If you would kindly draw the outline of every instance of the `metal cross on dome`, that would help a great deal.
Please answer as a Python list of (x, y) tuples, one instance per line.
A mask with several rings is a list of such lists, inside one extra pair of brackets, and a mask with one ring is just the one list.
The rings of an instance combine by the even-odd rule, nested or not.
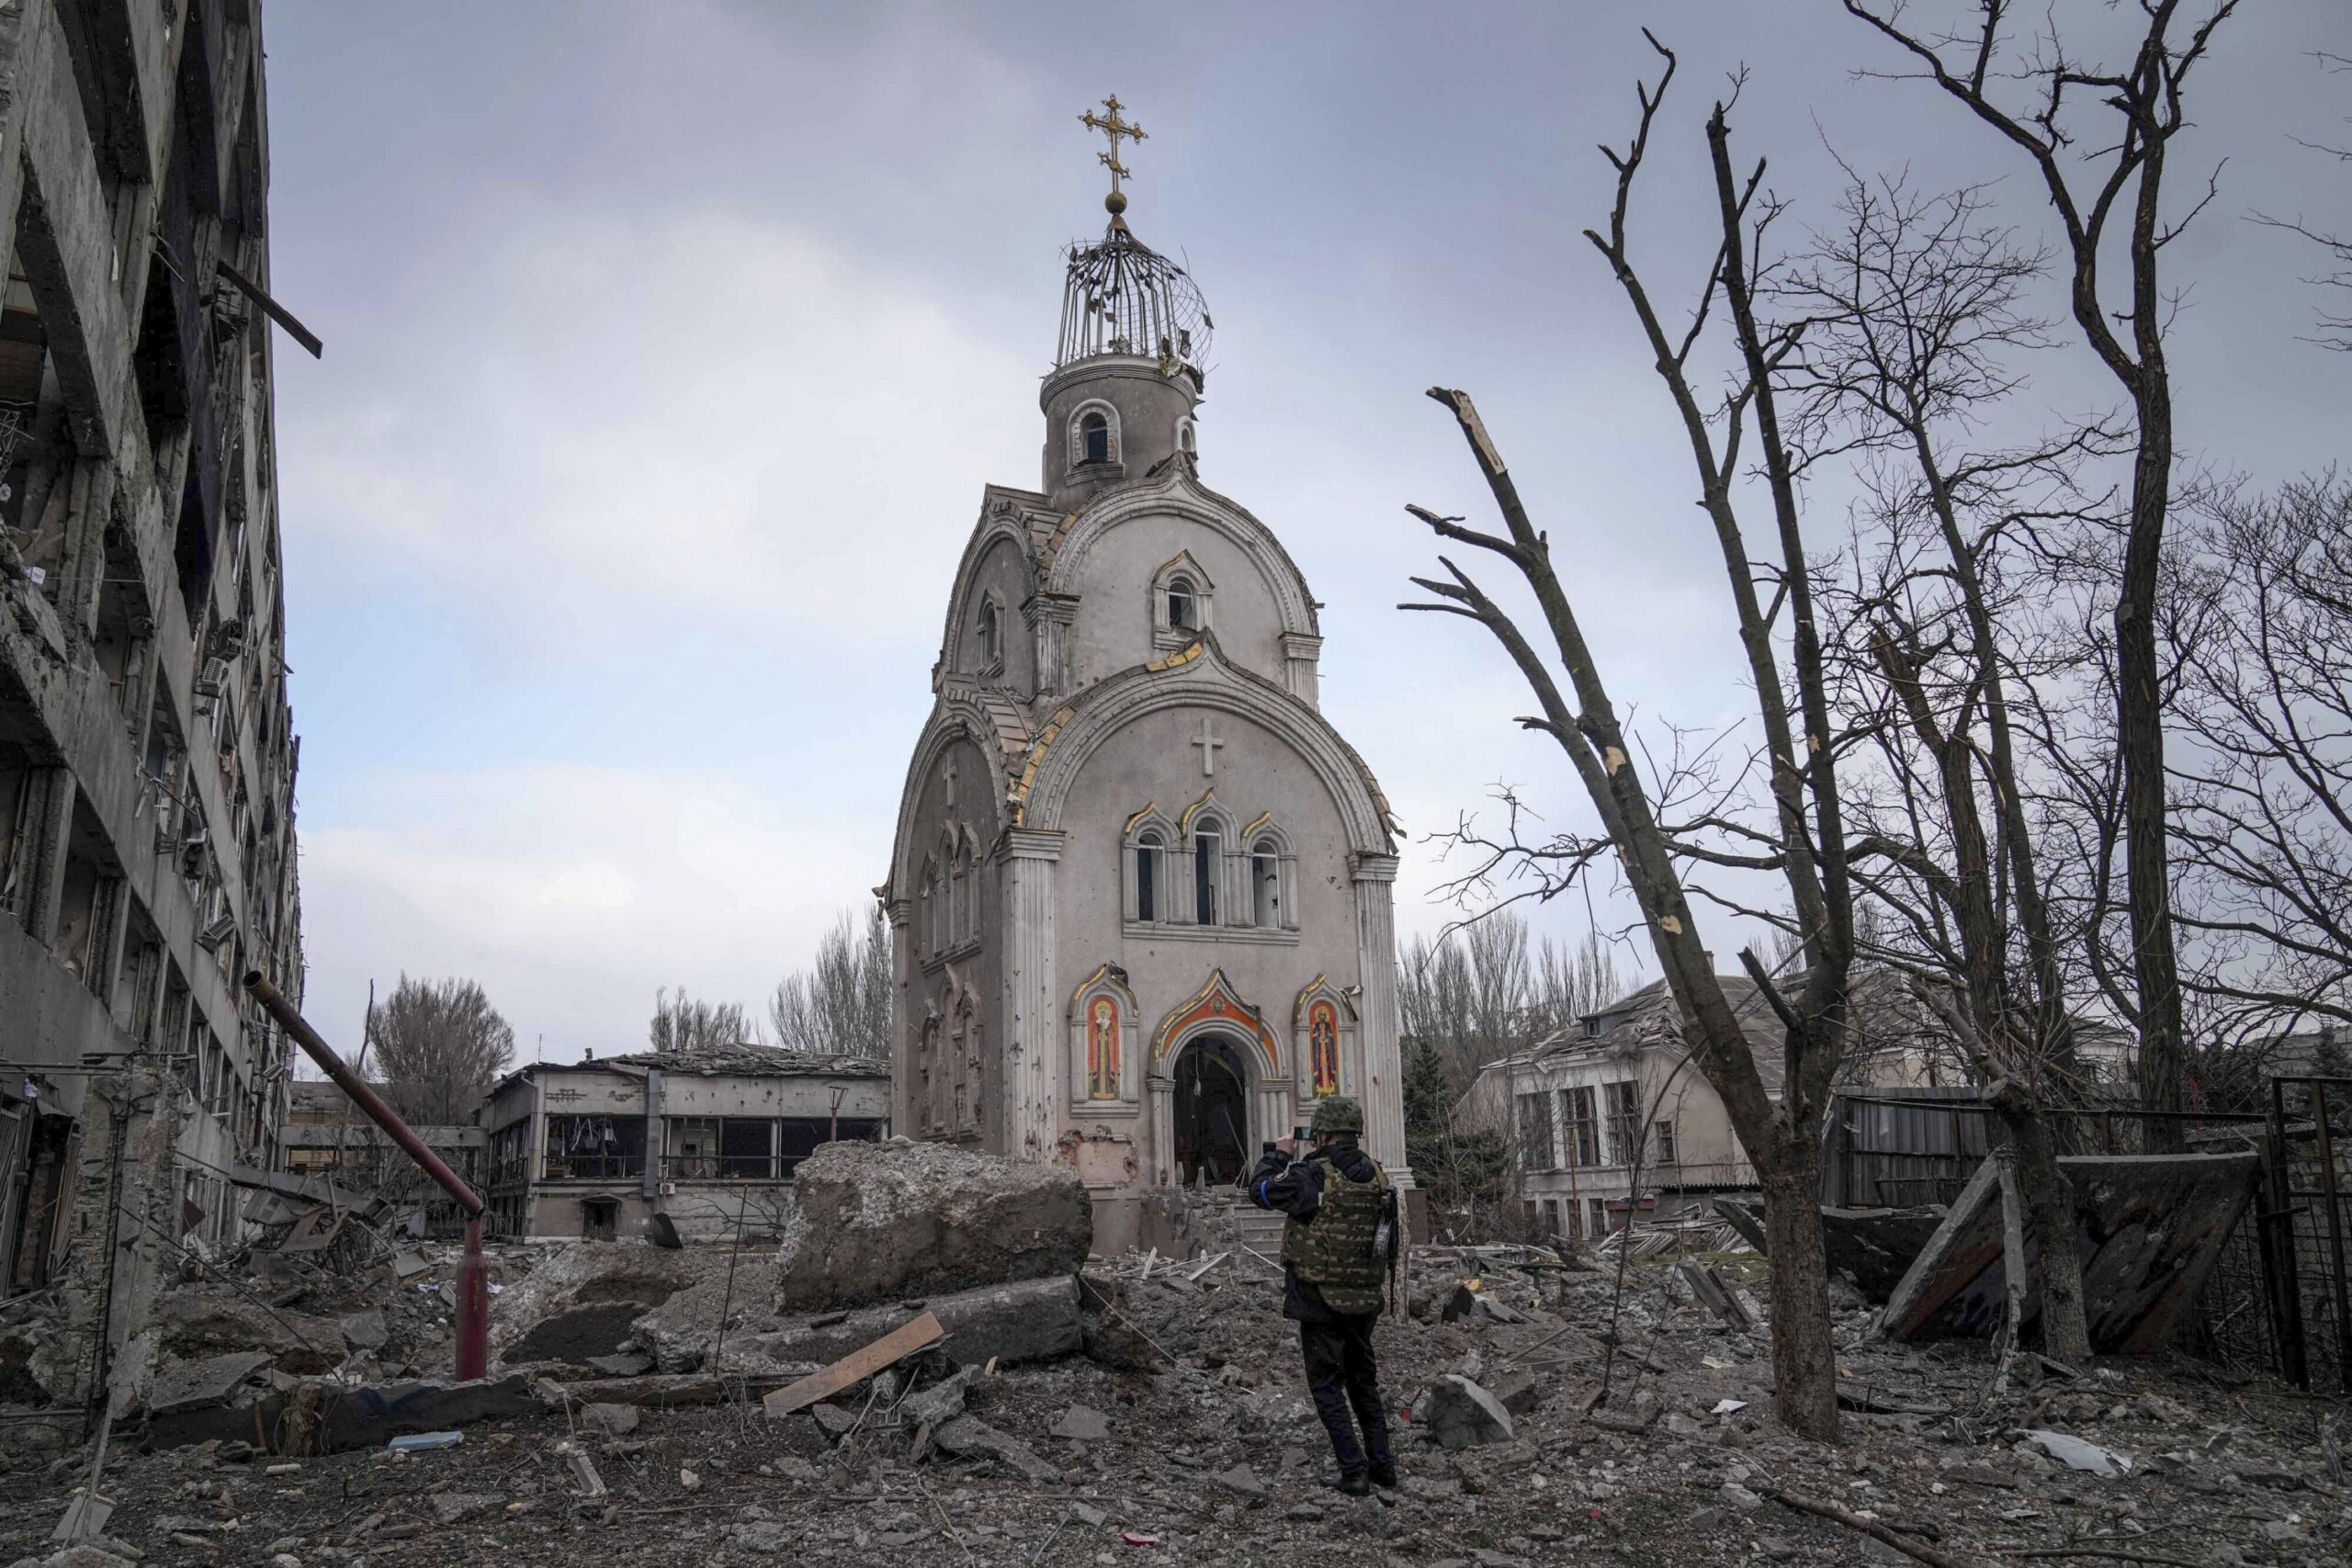
[(1114, 215), (1125, 206), (1119, 181), (1130, 173), (1119, 159), (1119, 143), (1123, 138), (1139, 141), (1148, 138), (1141, 126), (1120, 119), (1121, 105), (1114, 94), (1102, 101), (1108, 116), (1099, 116), (1091, 110), (1080, 115), (1081, 122), (1091, 130), (1102, 131), (1109, 141), (1109, 151), (1098, 154), (1098, 160), (1110, 170), (1113, 181), (1111, 197)]

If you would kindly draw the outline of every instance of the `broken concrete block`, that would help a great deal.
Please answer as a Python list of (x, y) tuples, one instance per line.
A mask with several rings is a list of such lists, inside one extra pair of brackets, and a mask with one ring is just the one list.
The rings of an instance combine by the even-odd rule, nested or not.
[[(929, 1297), (928, 1307), (944, 1335), (944, 1348), (957, 1364), (984, 1365), (991, 1359), (1007, 1366), (1074, 1353), (1084, 1344), (1080, 1289), (1075, 1276), (1060, 1276)], [(760, 1354), (780, 1361), (829, 1363), (849, 1355), (906, 1324), (916, 1314), (895, 1303), (797, 1321), (751, 1341)]]
[(964, 1413), (967, 1392), (979, 1371), (978, 1367), (967, 1367), (939, 1383), (909, 1395), (900, 1404), (899, 1411), (902, 1422), (934, 1427)]
[(430, 1495), (428, 1501), (438, 1521), (446, 1525), (503, 1505), (503, 1498), (490, 1495), (443, 1493)]
[(1091, 1208), (1076, 1170), (1064, 1165), (1008, 1160), (937, 1143), (824, 1145), (795, 1169), (796, 1210), (781, 1244), (776, 1298), (779, 1311), (812, 1310), (1058, 1275), (1076, 1275), (1092, 1241)]
[(382, 1348), (389, 1341), (390, 1332), (381, 1309), (371, 1308), (348, 1314), (340, 1320), (339, 1326), (345, 1343), (355, 1350), (375, 1350)]
[(262, 1351), (236, 1351), (198, 1359), (168, 1362), (156, 1372), (143, 1401), (150, 1418), (174, 1416), (196, 1409), (228, 1404), (232, 1395), (256, 1373), (270, 1365), (271, 1358)]
[(1268, 1488), (1248, 1465), (1238, 1465), (1215, 1474), (1210, 1479), (1230, 1492), (1250, 1499), (1262, 1499), (1269, 1495)]
[(2134, 1463), (2129, 1457), (2071, 1435), (2046, 1429), (2027, 1429), (2023, 1435), (2033, 1447), (2069, 1468), (2104, 1477), (2117, 1477), (2129, 1472)]
[(1107, 1418), (1099, 1411), (1089, 1406), (1074, 1404), (1065, 1410), (1053, 1426), (1049, 1435), (1057, 1438), (1083, 1442), (1106, 1440), (1110, 1434)]
[(337, 1322), (282, 1308), (273, 1309), (245, 1299), (176, 1291), (159, 1296), (154, 1307), (159, 1364), (206, 1358), (235, 1351), (258, 1351), (267, 1354), (280, 1370), (299, 1375), (332, 1371), (343, 1360), (346, 1351)]
[(655, 1358), (640, 1350), (629, 1350), (614, 1354), (588, 1358), (584, 1364), (609, 1377), (628, 1378), (639, 1376), (654, 1371)]
[(1058, 1481), (1062, 1473), (1057, 1467), (1048, 1463), (1025, 1445), (967, 1413), (951, 1419), (933, 1432), (933, 1443), (942, 1452), (957, 1457), (985, 1457), (1000, 1461), (1034, 1483)]
[(1513, 1440), (1515, 1433), (1511, 1416), (1488, 1390), (1459, 1374), (1447, 1374), (1430, 1385), (1420, 1418), (1434, 1439), (1450, 1450), (1478, 1445)]
[(586, 1404), (580, 1413), (581, 1425), (585, 1428), (601, 1435), (613, 1437), (625, 1436), (638, 1427), (642, 1418), (642, 1409), (633, 1404), (607, 1402), (600, 1402)]
[(492, 1299), (492, 1341), (494, 1359), (508, 1365), (534, 1361), (580, 1363), (636, 1349), (631, 1335), (641, 1318), (697, 1282), (692, 1255), (583, 1243), (556, 1249), (526, 1278)]
[(820, 1403), (808, 1406), (809, 1414), (830, 1440), (838, 1441), (860, 1425), (857, 1412), (834, 1404)]

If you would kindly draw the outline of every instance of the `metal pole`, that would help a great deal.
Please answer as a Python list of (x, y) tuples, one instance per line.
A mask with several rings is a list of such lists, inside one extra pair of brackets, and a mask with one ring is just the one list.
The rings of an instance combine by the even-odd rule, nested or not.
[(488, 1320), (488, 1294), (483, 1247), (483, 1200), (442, 1160), (341, 1058), (261, 971), (253, 971), (244, 977), (245, 987), (287, 1032), (385, 1134), (457, 1201), (467, 1217), (466, 1248), (458, 1280), (458, 1316), (455, 1374), (462, 1381), (485, 1375)]
[(2278, 1318), (2281, 1373), (2300, 1388), (2309, 1389), (2308, 1361), (2300, 1297), (2299, 1246), (2294, 1230), (2290, 1154), (2284, 1108), (2284, 1081), (2275, 1078), (2270, 1082), (2271, 1102), (2267, 1143), (2272, 1209), (2260, 1218), (2267, 1223), (2265, 1233), (2270, 1240), (2269, 1259), (2274, 1269), (2271, 1297)]
[(2347, 1279), (2342, 1214), (2335, 1163), (2328, 1121), (2327, 1085), (2315, 1079), (2311, 1085), (2322, 1180), (2322, 1198), (2326, 1206), (2333, 1278), (2331, 1292), (2334, 1307), (2337, 1371), (2340, 1385), (2352, 1391), (2352, 1303), (2346, 1303)]

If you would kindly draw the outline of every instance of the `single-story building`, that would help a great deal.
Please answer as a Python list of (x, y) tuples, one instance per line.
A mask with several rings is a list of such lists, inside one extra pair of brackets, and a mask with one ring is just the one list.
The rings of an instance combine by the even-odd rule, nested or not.
[(788, 1211), (792, 1169), (822, 1142), (879, 1139), (889, 1134), (890, 1070), (888, 1062), (748, 1044), (594, 1057), (571, 1065), (531, 1064), (493, 1084), (481, 1117), (487, 1136), (491, 1234), (512, 1239), (639, 1239), (658, 1213), (689, 1239), (777, 1234)]

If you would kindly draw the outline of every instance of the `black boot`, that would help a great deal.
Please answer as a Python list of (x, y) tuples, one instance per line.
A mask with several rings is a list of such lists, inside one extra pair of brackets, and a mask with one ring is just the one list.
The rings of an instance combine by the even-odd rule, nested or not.
[(1398, 1477), (1393, 1459), (1372, 1461), (1368, 1468), (1368, 1479), (1371, 1483), (1385, 1490), (1396, 1490), (1398, 1485)]
[(1342, 1472), (1338, 1485), (1339, 1492), (1350, 1496), (1365, 1496), (1370, 1495), (1373, 1483), (1364, 1469), (1355, 1469)]

